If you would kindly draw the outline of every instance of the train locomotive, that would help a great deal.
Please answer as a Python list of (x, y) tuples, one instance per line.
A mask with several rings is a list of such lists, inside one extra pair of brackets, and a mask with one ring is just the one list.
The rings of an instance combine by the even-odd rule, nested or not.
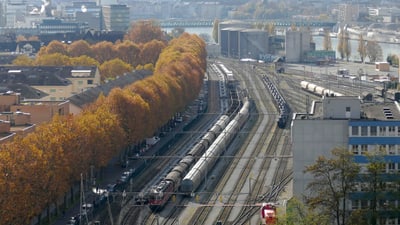
[(273, 97), (274, 99), (275, 104), (279, 111), (279, 116), (277, 122), (278, 127), (281, 128), (285, 128), (287, 122), (289, 121), (291, 113), (291, 110), (288, 104), (284, 98), (280, 93), (277, 88), (270, 80), (265, 74), (263, 78), (264, 85), (266, 86)]
[(180, 187), (180, 191), (185, 194), (188, 195), (192, 194), (200, 185), (206, 176), (206, 175), (214, 166), (217, 161), (219, 156), (224, 152), (233, 139), (237, 133), (242, 127), (249, 117), (250, 103), (246, 97), (243, 101), (242, 107), (235, 117), (226, 127), (204, 154), (197, 162), (187, 174), (183, 179)]
[(263, 203), (260, 210), (261, 218), (264, 224), (268, 225), (275, 224), (277, 223), (276, 212), (276, 207), (274, 203)]
[(169, 199), (173, 193), (177, 191), (183, 177), (187, 172), (191, 166), (206, 150), (213, 142), (217, 137), (224, 129), (227, 125), (229, 121), (229, 117), (226, 115), (222, 115), (217, 121), (209, 130), (206, 134), (202, 136), (201, 140), (194, 145), (191, 149), (165, 177), (155, 185), (152, 186), (148, 189), (141, 193), (141, 196), (136, 199), (136, 203), (140, 204), (144, 203), (155, 209), (159, 209), (163, 207)]

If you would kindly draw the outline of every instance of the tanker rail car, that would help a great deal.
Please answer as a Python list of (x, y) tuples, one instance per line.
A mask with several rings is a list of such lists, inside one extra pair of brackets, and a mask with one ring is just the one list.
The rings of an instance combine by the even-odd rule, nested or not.
[(243, 126), (249, 117), (250, 104), (249, 100), (245, 97), (242, 107), (231, 122), (229, 123), (223, 131), (192, 168), (183, 179), (180, 187), (180, 191), (185, 194), (188, 195), (192, 194), (200, 185), (205, 178), (207, 173), (212, 169), (217, 161), (219, 156), (225, 151), (237, 133)]
[(337, 96), (343, 96), (343, 94), (331, 90), (331, 89), (316, 85), (307, 81), (301, 81), (300, 84), (302, 89), (303, 89), (316, 95), (321, 96), (332, 96), (330, 97)]
[(265, 74), (263, 78), (264, 85), (266, 86), (273, 97), (274, 98), (274, 102), (279, 111), (279, 115), (278, 119), (277, 124), (279, 128), (285, 128), (286, 124), (290, 118), (291, 110), (288, 104), (284, 98), (280, 93), (277, 88), (270, 80)]
[(217, 137), (224, 129), (227, 125), (229, 121), (229, 116), (223, 114), (214, 125), (202, 136), (201, 140), (194, 145), (191, 149), (165, 177), (155, 185), (152, 186), (148, 189), (143, 191), (140, 196), (136, 200), (136, 204), (146, 204), (150, 205), (150, 207), (159, 209), (163, 207), (169, 199), (173, 193), (177, 191), (183, 177), (188, 172), (189, 168), (193, 165), (197, 158), (199, 158), (213, 142)]

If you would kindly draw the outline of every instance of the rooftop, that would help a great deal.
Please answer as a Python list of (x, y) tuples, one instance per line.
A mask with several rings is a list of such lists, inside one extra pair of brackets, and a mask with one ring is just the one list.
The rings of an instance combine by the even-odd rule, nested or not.
[(379, 103), (376, 102), (372, 103), (366, 103), (362, 104), (362, 110), (365, 114), (366, 119), (387, 120), (400, 120), (400, 113), (399, 109), (395, 103), (393, 102), (389, 102)]
[[(353, 113), (351, 119), (371, 120), (386, 121), (400, 120), (400, 107), (398, 103), (393, 101), (381, 102), (373, 101), (375, 102), (362, 102), (360, 99), (360, 118), (355, 118)], [(306, 120), (304, 119), (313, 120), (320, 120), (324, 119), (324, 105), (322, 99), (321, 101), (317, 101), (312, 104), (311, 108), (308, 113), (300, 113), (296, 114), (296, 119)], [(339, 96), (335, 97), (329, 97), (332, 99), (340, 99), (344, 101), (348, 100), (353, 110), (353, 109), (357, 110), (357, 106), (353, 104), (355, 99), (358, 98), (355, 96)], [(331, 115), (333, 114), (328, 114), (330, 120), (340, 119), (339, 120), (347, 119), (343, 116), (344, 112), (339, 110), (338, 113), (339, 113), (337, 117)], [(357, 112), (354, 114), (358, 114)]]

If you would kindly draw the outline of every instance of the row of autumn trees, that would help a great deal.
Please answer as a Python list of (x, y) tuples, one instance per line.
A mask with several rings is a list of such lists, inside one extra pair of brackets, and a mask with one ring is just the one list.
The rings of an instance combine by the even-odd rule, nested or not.
[[(375, 62), (382, 59), (382, 50), (380, 46), (377, 41), (371, 40), (365, 40), (362, 34), (359, 35), (357, 51), (361, 62), (365, 62), (367, 56), (371, 62)], [(352, 48), (350, 42), (350, 36), (348, 31), (342, 29), (337, 36), (338, 40), (337, 49), (339, 53), (342, 60), (345, 59), (349, 61), (352, 54)], [(327, 28), (324, 31), (324, 35), (323, 50), (332, 50), (332, 45), (331, 41), (330, 32)]]
[(154, 66), (158, 59), (160, 53), (165, 47), (167, 43), (166, 39), (170, 37), (165, 35), (157, 24), (152, 21), (140, 21), (133, 24), (129, 31), (122, 41), (118, 41), (115, 43), (104, 41), (92, 44), (82, 40), (75, 41), (70, 44), (66, 44), (59, 41), (52, 41), (48, 45), (41, 48), (35, 58), (31, 58), (26, 55), (21, 55), (13, 61), (13, 65), (28, 66), (98, 66), (102, 81), (109, 79), (113, 79), (117, 76), (135, 69), (154, 69)]
[[(306, 166), (304, 172), (312, 176), (312, 178), (307, 186), (308, 193), (304, 193), (304, 201), (302, 202), (295, 198), (291, 199), (288, 203), (286, 216), (283, 218), (279, 218), (279, 224), (296, 225), (329, 225), (334, 224), (339, 225), (384, 224), (383, 221), (390, 217), (389, 211), (396, 215), (400, 212), (398, 208), (395, 204), (385, 203), (389, 199), (398, 199), (400, 192), (393, 189), (393, 182), (400, 186), (400, 180), (397, 174), (392, 174), (391, 178), (392, 186), (387, 186), (388, 178), (386, 171), (385, 151), (381, 150), (372, 151), (363, 156), (366, 162), (363, 166), (367, 173), (360, 173), (362, 167), (354, 161), (354, 155), (348, 149), (342, 148), (336, 148), (332, 150), (332, 157), (330, 158), (323, 156), (318, 157), (314, 164)], [(361, 202), (365, 202), (365, 204), (361, 204), (361, 208), (349, 208), (350, 196), (358, 192), (362, 198)]]
[(80, 180), (80, 174), (86, 172), (92, 167), (99, 168), (103, 167), (124, 148), (130, 144), (134, 144), (152, 135), (157, 129), (163, 125), (177, 112), (183, 110), (185, 106), (196, 98), (201, 88), (206, 66), (206, 54), (204, 42), (198, 36), (185, 33), (178, 38), (174, 39), (164, 48), (159, 56), (152, 76), (129, 85), (123, 89), (117, 88), (112, 90), (108, 96), (101, 96), (79, 115), (63, 117), (55, 117), (51, 122), (38, 126), (34, 132), (24, 137), (17, 137), (14, 141), (0, 145), (0, 225), (18, 225), (29, 224), (32, 218), (39, 215), (44, 209), (48, 209), (69, 192), (72, 185)]

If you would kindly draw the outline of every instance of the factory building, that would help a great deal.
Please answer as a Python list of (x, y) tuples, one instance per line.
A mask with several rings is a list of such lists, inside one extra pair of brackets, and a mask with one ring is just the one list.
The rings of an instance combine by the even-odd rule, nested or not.
[(311, 33), (308, 31), (296, 31), (288, 30), (287, 32), (286, 30), (285, 43), (285, 48), (286, 62), (291, 63), (296, 63), (303, 62), (303, 59), (305, 59), (306, 53), (312, 51), (312, 47), (311, 42)]
[(250, 29), (235, 27), (233, 28), (225, 28), (220, 31), (220, 39), (221, 55), (228, 57), (241, 59), (248, 58), (259, 59), (261, 55), (268, 54), (268, 34), (266, 31), (254, 29)]
[[(304, 173), (306, 166), (314, 164), (319, 155), (331, 158), (331, 150), (335, 148), (346, 148), (354, 154), (354, 161), (360, 165), (361, 169), (359, 178), (368, 175), (367, 167), (368, 163), (367, 153), (375, 153), (378, 149), (383, 151), (385, 168), (382, 172), (382, 181), (386, 187), (395, 188), (396, 194), (388, 192), (380, 196), (378, 207), (386, 217), (383, 224), (399, 224), (398, 216), (393, 213), (390, 208), (397, 208), (400, 204), (398, 197), (399, 176), (392, 176), (400, 171), (400, 108), (398, 103), (393, 101), (375, 102), (364, 102), (357, 97), (343, 96), (325, 97), (320, 101), (312, 103), (310, 112), (302, 114), (298, 113), (293, 116), (291, 133), (293, 157), (293, 195), (300, 199), (310, 194), (307, 189), (307, 185), (314, 178), (309, 174)], [(369, 185), (362, 179), (357, 181), (357, 190), (349, 196), (346, 206), (348, 210), (369, 209), (373, 203), (365, 187)]]

